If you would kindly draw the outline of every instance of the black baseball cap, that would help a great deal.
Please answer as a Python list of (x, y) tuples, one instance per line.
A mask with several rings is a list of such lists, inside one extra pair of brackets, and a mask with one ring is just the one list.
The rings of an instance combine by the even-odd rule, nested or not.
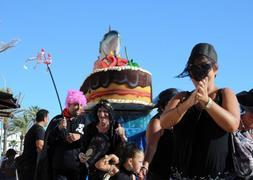
[(213, 45), (212, 45), (208, 43), (199, 43), (195, 45), (192, 50), (189, 58), (185, 68), (182, 73), (175, 77), (182, 78), (188, 76), (189, 76), (189, 66), (194, 63), (194, 60), (202, 56), (204, 56), (210, 59), (215, 63), (217, 63), (217, 59), (218, 59), (216, 51)]
[(213, 45), (212, 45), (208, 43), (200, 43), (196, 45), (195, 45), (192, 50), (188, 62), (192, 62), (195, 59), (201, 56), (205, 56), (209, 58), (210, 58), (216, 62), (217, 62), (217, 54), (215, 49), (214, 49)]

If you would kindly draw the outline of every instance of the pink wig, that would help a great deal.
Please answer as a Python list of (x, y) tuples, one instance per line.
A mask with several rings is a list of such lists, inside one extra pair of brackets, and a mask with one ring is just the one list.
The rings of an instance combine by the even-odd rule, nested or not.
[(84, 106), (82, 107), (86, 106), (87, 101), (85, 95), (83, 94), (84, 93), (78, 90), (68, 90), (67, 96), (66, 99), (66, 104), (65, 102), (66, 108), (69, 108), (69, 105), (72, 104), (79, 103), (77, 104)]

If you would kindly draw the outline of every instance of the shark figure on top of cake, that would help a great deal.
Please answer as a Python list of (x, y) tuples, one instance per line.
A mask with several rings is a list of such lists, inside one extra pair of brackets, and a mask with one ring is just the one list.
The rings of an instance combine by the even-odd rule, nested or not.
[(105, 34), (101, 42), (100, 43), (99, 52), (100, 54), (99, 59), (103, 59), (109, 54), (111, 54), (117, 57), (121, 56), (120, 55), (120, 36), (118, 32), (114, 30), (109, 30), (109, 32)]
[(121, 67), (126, 66), (135, 67), (139, 67), (139, 65), (132, 59), (129, 61), (128, 59), (122, 58), (121, 59), (120, 52), (120, 36), (117, 30), (110, 30), (110, 28), (109, 27), (109, 32), (106, 33), (100, 43), (99, 51), (99, 55), (98, 59), (95, 63), (94, 66), (93, 71), (115, 67)]

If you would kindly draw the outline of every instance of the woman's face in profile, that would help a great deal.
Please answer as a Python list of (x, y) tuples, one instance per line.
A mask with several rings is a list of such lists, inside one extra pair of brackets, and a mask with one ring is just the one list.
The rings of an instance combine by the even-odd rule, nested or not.
[(108, 110), (104, 107), (103, 106), (99, 108), (98, 109), (97, 114), (99, 121), (98, 126), (99, 126), (104, 129), (105, 128), (109, 128), (110, 122), (109, 118), (109, 114)]

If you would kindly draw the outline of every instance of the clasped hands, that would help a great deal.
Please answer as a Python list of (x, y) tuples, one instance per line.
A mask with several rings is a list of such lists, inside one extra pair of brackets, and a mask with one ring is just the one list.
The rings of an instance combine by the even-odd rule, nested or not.
[(100, 170), (106, 172), (110, 174), (110, 176), (112, 176), (116, 174), (119, 170), (117, 166), (116, 166), (119, 162), (119, 158), (115, 155), (113, 154), (109, 154), (111, 155), (105, 155), (105, 157), (96, 162), (95, 167)]
[(199, 103), (202, 108), (204, 108), (208, 102), (209, 97), (208, 92), (208, 77), (204, 78), (203, 80), (199, 81), (194, 91), (190, 96), (189, 99), (188, 97), (191, 106), (195, 105)]

